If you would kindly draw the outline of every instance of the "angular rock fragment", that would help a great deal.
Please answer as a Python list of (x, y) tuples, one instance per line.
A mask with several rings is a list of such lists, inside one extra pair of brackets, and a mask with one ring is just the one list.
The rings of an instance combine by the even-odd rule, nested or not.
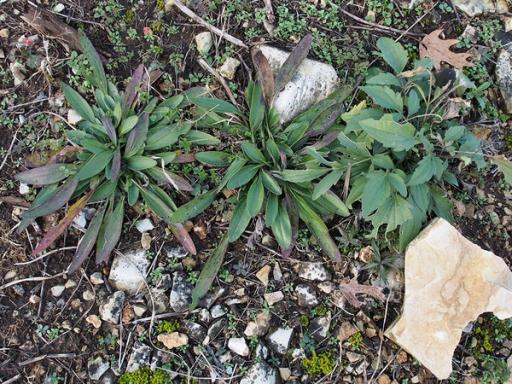
[(496, 13), (500, 14), (508, 12), (508, 8), (506, 0), (452, 0), (452, 4), (459, 9), (468, 15), (468, 16), (473, 17), (482, 14), (492, 13)]
[[(279, 94), (275, 97), (273, 105), (281, 116), (281, 122), (285, 123), (317, 102), (325, 98), (333, 92), (338, 82), (338, 78), (335, 69), (330, 65), (309, 59), (305, 59), (300, 65), (295, 75), (292, 79)], [(268, 46), (261, 46), (260, 48), (263, 54), (268, 60), (271, 67), (274, 72), (280, 68), (287, 58), (289, 53), (274, 47)]]
[(173, 275), (173, 283), (171, 292), (170, 297), (170, 307), (177, 312), (183, 312), (187, 310), (192, 301), (192, 297), (191, 295), (193, 287), (191, 283), (187, 281), (187, 275), (183, 272), (176, 271)]
[(240, 382), (240, 384), (276, 384), (280, 382), (279, 378), (279, 374), (277, 370), (262, 360), (261, 362), (258, 362), (252, 366), (244, 377)]
[(269, 346), (273, 349), (278, 353), (283, 354), (287, 351), (293, 331), (293, 328), (287, 328), (281, 327), (272, 332), (268, 337)]
[(138, 341), (136, 341), (132, 349), (128, 362), (126, 369), (127, 372), (133, 372), (143, 367), (149, 366), (151, 362), (152, 348), (145, 344)]
[(118, 254), (115, 258), (112, 265), (109, 276), (109, 281), (116, 289), (124, 291), (129, 294), (133, 294), (144, 287), (145, 281), (146, 270), (149, 264), (149, 262), (146, 256), (145, 250), (139, 249), (122, 254)]
[(125, 299), (125, 295), (123, 291), (118, 291), (113, 294), (109, 296), (103, 304), (99, 306), (99, 312), (102, 320), (115, 324), (119, 323)]
[(500, 319), (512, 317), (512, 273), (502, 259), (490, 252), (484, 250), (464, 237), (451, 225), (443, 219), (436, 219), (409, 245), (405, 257), (405, 291), (403, 313), (385, 334), (417, 359), (440, 380), (449, 378), (452, 368), (452, 355), (460, 340), (463, 330), (469, 322), (474, 321), (481, 313), (492, 312)]
[(314, 281), (324, 281), (328, 280), (332, 277), (329, 272), (322, 263), (318, 262), (300, 262), (302, 263), (297, 263), (294, 267), (295, 272), (303, 279)]
[(177, 348), (188, 344), (188, 336), (179, 332), (174, 332), (170, 333), (164, 333), (160, 334), (157, 336), (157, 340), (163, 343), (166, 348), (171, 349)]
[(505, 111), (508, 113), (512, 113), (512, 53), (510, 49), (504, 49), (500, 52), (496, 66), (495, 72), (496, 74), (497, 80), (500, 90), (505, 106)]

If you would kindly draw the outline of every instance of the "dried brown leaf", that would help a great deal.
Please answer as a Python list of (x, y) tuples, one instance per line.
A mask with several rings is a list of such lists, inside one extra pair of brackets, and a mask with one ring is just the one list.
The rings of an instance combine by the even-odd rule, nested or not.
[(339, 290), (345, 298), (353, 307), (358, 308), (364, 304), (358, 299), (356, 295), (361, 294), (367, 295), (378, 300), (385, 301), (385, 296), (381, 287), (359, 284), (356, 278), (354, 278), (348, 283), (340, 283)]
[(420, 58), (424, 58), (427, 57), (431, 59), (435, 68), (440, 70), (442, 61), (449, 64), (456, 68), (461, 69), (464, 67), (470, 67), (474, 64), (466, 59), (474, 57), (468, 53), (456, 53), (451, 51), (450, 47), (458, 43), (458, 39), (441, 39), (440, 34), (444, 31), (441, 29), (437, 29), (424, 37), (420, 44), (419, 48)]

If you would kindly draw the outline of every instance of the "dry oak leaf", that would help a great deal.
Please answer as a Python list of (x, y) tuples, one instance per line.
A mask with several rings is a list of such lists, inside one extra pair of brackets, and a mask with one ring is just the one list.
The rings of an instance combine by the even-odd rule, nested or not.
[(420, 58), (424, 58), (427, 57), (431, 59), (434, 66), (437, 70), (441, 68), (441, 62), (445, 62), (456, 68), (461, 69), (464, 67), (470, 67), (474, 64), (466, 59), (474, 57), (468, 53), (456, 53), (451, 51), (450, 47), (458, 43), (458, 39), (446, 39), (444, 40), (439, 37), (443, 30), (441, 29), (437, 29), (424, 37), (420, 44), (419, 48)]
[(362, 306), (363, 304), (357, 297), (358, 294), (363, 294), (369, 296), (373, 298), (381, 301), (385, 301), (386, 297), (382, 291), (382, 288), (375, 286), (359, 284), (357, 281), (357, 278), (353, 278), (347, 283), (340, 283), (339, 290), (345, 298), (353, 307), (358, 308)]

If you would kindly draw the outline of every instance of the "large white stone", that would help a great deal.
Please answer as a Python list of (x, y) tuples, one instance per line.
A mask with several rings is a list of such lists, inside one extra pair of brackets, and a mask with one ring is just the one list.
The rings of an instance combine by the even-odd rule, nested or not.
[[(292, 79), (279, 94), (275, 96), (273, 105), (280, 114), (282, 123), (287, 122), (300, 113), (304, 111), (317, 102), (325, 98), (334, 91), (338, 83), (338, 77), (334, 68), (330, 65), (309, 59), (305, 59), (300, 65), (296, 73)], [(281, 67), (290, 53), (274, 47), (264, 45), (260, 47), (263, 54), (267, 59), (274, 73)]]
[(405, 257), (405, 291), (403, 313), (393, 325), (386, 331), (386, 335), (406, 350), (425, 366), (440, 380), (449, 378), (452, 368), (452, 359), (453, 353), (460, 340), (463, 330), (469, 322), (474, 321), (481, 313), (492, 312), (500, 319), (512, 318), (512, 273), (501, 258), (488, 251), (484, 250), (464, 237), (451, 225), (443, 219), (436, 219), (409, 245)]
[(459, 9), (468, 15), (468, 16), (473, 17), (482, 14), (492, 13), (496, 13), (500, 14), (508, 12), (508, 8), (506, 0), (452, 0), (452, 4)]
[(124, 291), (129, 294), (133, 294), (145, 287), (145, 280), (146, 270), (149, 264), (149, 261), (146, 257), (145, 250), (141, 249), (117, 255), (114, 259), (109, 276), (109, 281), (116, 289)]

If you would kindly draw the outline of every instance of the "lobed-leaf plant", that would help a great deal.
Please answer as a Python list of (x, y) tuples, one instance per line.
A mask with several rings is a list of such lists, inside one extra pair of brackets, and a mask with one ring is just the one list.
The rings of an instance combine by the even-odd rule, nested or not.
[(368, 98), (341, 116), (346, 125), (338, 137), (339, 145), (336, 163), (341, 165), (344, 173), (349, 174), (350, 190), (346, 203), (350, 208), (356, 202), (360, 203), (363, 217), (371, 222), (373, 227), (372, 237), (376, 237), (382, 226), (385, 234), (396, 233), (402, 250), (417, 234), (428, 217), (433, 214), (451, 220), (452, 205), (446, 195), (447, 185), (459, 186), (456, 169), (475, 164), (479, 169), (485, 165), (480, 142), (461, 122), (448, 114), (449, 96), (453, 95), (458, 86), (450, 82), (442, 87), (437, 85), (431, 59), (414, 60), (410, 70), (405, 70), (409, 62), (407, 51), (398, 43), (384, 36), (376, 42), (381, 55), (392, 71), (372, 70), (367, 77), (365, 85), (359, 88)]
[(185, 139), (193, 145), (214, 145), (220, 143), (217, 138), (194, 128), (194, 123), (184, 120), (184, 110), (188, 105), (187, 94), (179, 94), (162, 101), (155, 97), (145, 104), (139, 96), (145, 76), (144, 66), (140, 65), (134, 72), (124, 91), (120, 92), (112, 82), (107, 79), (100, 57), (85, 35), (81, 34), (80, 42), (92, 69), (91, 83), (94, 87), (96, 105), (91, 105), (77, 92), (66, 84), (61, 85), (68, 104), (82, 117), (75, 129), (67, 131), (67, 139), (74, 145), (64, 148), (66, 152), (76, 152), (76, 160), (69, 163), (57, 162), (19, 173), (16, 177), (21, 182), (42, 187), (30, 208), (24, 213), (19, 229), (23, 230), (36, 218), (50, 214), (72, 202), (63, 219), (54, 227), (48, 231), (34, 250), (34, 255), (42, 252), (70, 225), (77, 214), (88, 204), (97, 203), (96, 212), (78, 246), (68, 272), (75, 272), (96, 247), (96, 263), (106, 262), (121, 236), (125, 211), (128, 206), (135, 206), (140, 200), (156, 215), (169, 225), (172, 231), (189, 252), (196, 254), (195, 246), (182, 224), (171, 222), (171, 216), (178, 206), (163, 188), (169, 187), (177, 191), (191, 191), (192, 187), (186, 179), (170, 171), (167, 167), (170, 163), (186, 160), (177, 148), (178, 140)]
[[(198, 107), (203, 118), (200, 123), (218, 125), (226, 124), (239, 127), (244, 136), (239, 152), (232, 158), (229, 153), (216, 151), (196, 153), (196, 159), (206, 164), (219, 167), (228, 166), (220, 183), (216, 189), (200, 196), (179, 208), (172, 216), (173, 222), (182, 222), (194, 216), (211, 204), (217, 193), (225, 188), (236, 191), (230, 199), (235, 206), (228, 230), (228, 240), (232, 242), (240, 238), (251, 222), (256, 219), (270, 229), (283, 252), (288, 252), (292, 249), (300, 221), (304, 222), (314, 235), (324, 252), (334, 260), (341, 260), (341, 255), (324, 221), (324, 217), (331, 215), (346, 216), (350, 213), (340, 197), (330, 189), (341, 176), (337, 174), (314, 154), (315, 149), (328, 149), (331, 143), (335, 141), (341, 126), (333, 124), (343, 111), (343, 100), (351, 94), (351, 89), (347, 87), (337, 90), (327, 98), (304, 112), (285, 125), (281, 124), (280, 117), (272, 105), (273, 96), (278, 94), (291, 79), (300, 63), (306, 57), (311, 44), (311, 35), (307, 35), (294, 49), (274, 78), (269, 65), (259, 49), (252, 52), (253, 60), (258, 70), (259, 82), (250, 82), (245, 92), (248, 114), (244, 114), (233, 106), (223, 101), (190, 99)], [(317, 183), (326, 174), (329, 182)]]

